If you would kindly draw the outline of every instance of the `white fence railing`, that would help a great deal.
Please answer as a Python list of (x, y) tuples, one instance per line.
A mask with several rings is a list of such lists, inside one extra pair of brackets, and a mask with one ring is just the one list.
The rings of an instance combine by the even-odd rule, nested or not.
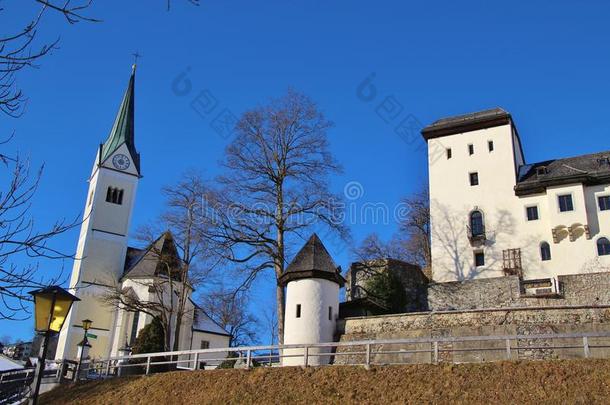
[(313, 344), (300, 344), (220, 348), (140, 354), (112, 357), (107, 359), (86, 361), (82, 368), (90, 378), (104, 378), (129, 374), (147, 374), (167, 370), (168, 366), (189, 370), (215, 368), (227, 361), (234, 362), (236, 368), (249, 368), (255, 366), (299, 365), (303, 366), (333, 364), (370, 366), (374, 365), (453, 362), (478, 362), (499, 360), (610, 357), (610, 332), (600, 332), (524, 335), (444, 337), (373, 340), (348, 341)]

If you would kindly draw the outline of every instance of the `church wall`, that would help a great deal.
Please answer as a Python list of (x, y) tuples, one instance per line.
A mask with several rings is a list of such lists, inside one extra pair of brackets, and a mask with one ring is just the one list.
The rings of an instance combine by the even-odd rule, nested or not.
[[(192, 331), (192, 345), (187, 346), (193, 350), (198, 350), (202, 348), (202, 342), (205, 341), (209, 342), (209, 348), (212, 349), (229, 347), (229, 337), (215, 334), (198, 331)], [(200, 363), (217, 364), (218, 362), (211, 359), (222, 359), (227, 358), (228, 352), (216, 352), (207, 354), (203, 353), (199, 354), (199, 359)], [(196, 358), (192, 355), (188, 357), (192, 362)], [(205, 365), (201, 364), (197, 368), (201, 368)]]

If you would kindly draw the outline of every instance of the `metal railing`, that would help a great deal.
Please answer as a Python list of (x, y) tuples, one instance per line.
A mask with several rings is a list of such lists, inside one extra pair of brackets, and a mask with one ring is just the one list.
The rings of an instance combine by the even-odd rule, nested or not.
[[(7, 403), (16, 403), (28, 396), (30, 392), (30, 386), (33, 381), (35, 370), (33, 367), (23, 369), (0, 372), (0, 405)], [(76, 377), (75, 372), (77, 363), (73, 361), (64, 360), (52, 362), (47, 360), (47, 367), (54, 362), (55, 367), (45, 369), (43, 376), (43, 383), (60, 383), (66, 380), (73, 381)]]
[(220, 348), (140, 354), (113, 357), (101, 360), (88, 360), (83, 363), (83, 378), (105, 378), (130, 374), (149, 374), (170, 369), (192, 370), (222, 367), (249, 368), (259, 366), (299, 365), (304, 366), (333, 364), (370, 366), (375, 365), (453, 362), (453, 363), (527, 359), (554, 359), (569, 358), (610, 357), (610, 337), (609, 332), (565, 333), (526, 335), (444, 337), (347, 341), (313, 344), (300, 344)]

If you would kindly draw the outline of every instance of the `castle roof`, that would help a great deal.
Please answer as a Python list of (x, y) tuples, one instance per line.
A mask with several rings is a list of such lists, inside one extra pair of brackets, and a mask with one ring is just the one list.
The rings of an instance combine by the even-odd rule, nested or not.
[(587, 185), (606, 184), (610, 183), (610, 151), (601, 152), (572, 157), (550, 160), (521, 166), (519, 171), (517, 184), (515, 188), (516, 195), (525, 195), (544, 192), (548, 186), (552, 186), (579, 183)]
[(340, 268), (336, 266), (332, 258), (315, 232), (296, 255), (283, 274), (279, 279), (280, 285), (286, 285), (288, 282), (301, 279), (318, 278), (325, 279), (336, 282), (343, 287), (345, 280), (340, 273)]
[(426, 141), (433, 138), (488, 128), (505, 125), (511, 122), (511, 114), (501, 108), (496, 108), (460, 115), (440, 119), (427, 126), (421, 131), (422, 135)]
[(111, 131), (107, 139), (101, 148), (100, 163), (102, 163), (110, 157), (124, 144), (125, 144), (132, 158), (138, 174), (140, 173), (140, 157), (135, 147), (134, 133), (135, 119), (134, 121), (135, 99), (135, 67), (133, 68), (127, 88), (125, 92)]

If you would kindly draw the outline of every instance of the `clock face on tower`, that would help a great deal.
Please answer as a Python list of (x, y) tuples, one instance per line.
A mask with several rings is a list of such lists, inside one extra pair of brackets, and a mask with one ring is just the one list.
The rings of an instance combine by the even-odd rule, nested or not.
[(130, 165), (130, 161), (128, 157), (126, 155), (122, 154), (118, 154), (113, 157), (112, 162), (114, 167), (120, 170), (124, 170), (128, 169)]

